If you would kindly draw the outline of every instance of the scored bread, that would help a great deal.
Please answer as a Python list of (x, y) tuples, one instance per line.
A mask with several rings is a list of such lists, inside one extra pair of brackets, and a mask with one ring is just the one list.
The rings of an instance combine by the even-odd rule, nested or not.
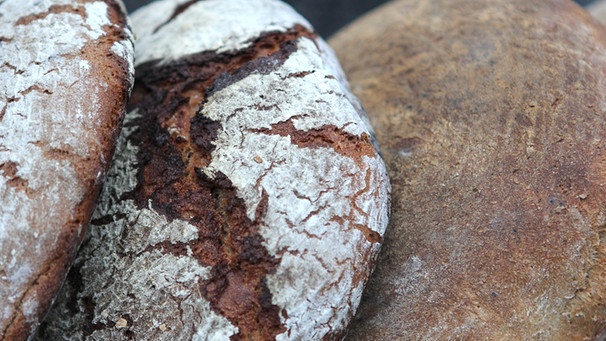
[(381, 244), (388, 217), (389, 184), (383, 163), (373, 144), (372, 132), (357, 101), (349, 92), (333, 53), (305, 20), (282, 2), (270, 0), (157, 1), (131, 15), (138, 39), (136, 85), (114, 163), (84, 243), (61, 294), (39, 337), (43, 339), (265, 340), (336, 339), (342, 335), (359, 302), (363, 288)]

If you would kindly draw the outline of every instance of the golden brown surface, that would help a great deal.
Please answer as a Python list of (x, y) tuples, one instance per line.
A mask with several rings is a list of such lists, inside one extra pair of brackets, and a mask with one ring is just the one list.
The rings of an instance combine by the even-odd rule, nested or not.
[(349, 335), (349, 340), (464, 340), (595, 340), (606, 328), (605, 238), (606, 227), (606, 43), (604, 30), (572, 1), (401, 0), (373, 12), (336, 35), (331, 41), (351, 82), (354, 93), (361, 99), (373, 124), (392, 179), (393, 192), (392, 219), (377, 266)]

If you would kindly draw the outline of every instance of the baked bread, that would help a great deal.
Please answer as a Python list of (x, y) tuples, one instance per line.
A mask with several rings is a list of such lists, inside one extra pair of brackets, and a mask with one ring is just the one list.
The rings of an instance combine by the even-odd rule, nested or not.
[(119, 1), (5, 0), (0, 3), (0, 151), (0, 340), (23, 340), (35, 330), (61, 284), (89, 221), (106, 172), (109, 167), (133, 79), (133, 46), (122, 5)]
[(330, 43), (339, 57), (355, 94), (360, 98), (376, 131), (393, 187), (391, 220), (379, 260), (349, 334), (348, 340), (595, 340), (606, 328), (606, 240), (606, 33), (577, 4), (567, 0), (522, 0), (502, 1), (480, 0), (399, 0), (381, 8), (354, 23), (334, 36)]
[(153, 3), (131, 14), (137, 38), (137, 79), (118, 150), (86, 239), (59, 297), (38, 338), (42, 340), (193, 340), (311, 340), (340, 338), (356, 308), (380, 246), (388, 218), (389, 184), (384, 166), (373, 144), (373, 137), (357, 100), (350, 95), (338, 64), (325, 42), (314, 34), (309, 24), (288, 6), (275, 0), (165, 1)]

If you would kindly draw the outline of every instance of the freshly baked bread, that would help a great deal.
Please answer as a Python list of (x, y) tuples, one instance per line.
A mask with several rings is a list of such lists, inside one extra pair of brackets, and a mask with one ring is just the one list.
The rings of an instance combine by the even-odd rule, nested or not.
[(480, 0), (400, 0), (381, 8), (347, 27), (329, 41), (339, 56), (353, 90), (363, 104), (376, 131), (393, 187), (392, 217), (381, 255), (349, 334), (348, 340), (593, 340), (606, 329), (606, 33), (580, 7), (568, 0), (522, 0), (502, 1)]
[(204, 1), (157, 1), (131, 15), (137, 38), (137, 80), (118, 150), (87, 236), (66, 283), (38, 338), (46, 340), (311, 340), (340, 338), (354, 313), (377, 254), (388, 219), (389, 185), (384, 165), (373, 144), (373, 136), (357, 100), (351, 96), (334, 56), (323, 40), (316, 36), (307, 22), (282, 2), (271, 0), (212, 0)]
[(133, 80), (133, 48), (122, 5), (119, 1), (5, 0), (0, 2), (0, 147), (0, 340), (26, 339), (36, 328), (65, 277), (69, 265), (82, 238), (111, 159)]

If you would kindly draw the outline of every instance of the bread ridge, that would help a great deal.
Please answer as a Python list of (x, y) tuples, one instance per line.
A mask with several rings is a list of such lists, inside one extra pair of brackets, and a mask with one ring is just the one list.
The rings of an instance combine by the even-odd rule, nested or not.
[[(381, 241), (388, 218), (389, 184), (382, 161), (373, 145), (371, 133), (362, 118), (359, 103), (352, 101), (335, 68), (336, 62), (326, 60), (334, 55), (293, 10), (278, 1), (251, 1), (255, 11), (245, 11), (250, 18), (264, 13), (264, 4), (280, 9), (269, 24), (253, 26), (254, 30), (238, 36), (237, 48), (225, 51), (212, 44), (175, 59), (176, 52), (150, 60), (139, 58), (137, 82), (116, 157), (87, 238), (41, 338), (77, 339), (147, 337), (155, 339), (339, 339), (355, 310)], [(159, 35), (177, 30), (172, 24), (196, 29), (202, 7), (209, 16), (242, 1), (223, 1), (221, 10), (214, 1), (164, 2), (133, 12), (132, 19), (141, 46), (138, 53), (153, 49)], [(229, 25), (213, 26), (208, 27), (232, 36)], [(288, 22), (288, 26), (276, 27), (273, 22)], [(239, 14), (230, 18), (241, 25)], [(154, 18), (161, 13), (165, 19)]]
[(4, 302), (0, 310), (0, 339), (25, 339), (35, 330), (59, 288), (82, 237), (109, 164), (133, 80), (133, 55), (132, 36), (127, 26), (122, 4), (115, 1), (27, 1), (3, 1), (0, 5), (0, 45), (5, 57), (0, 68), (0, 246), (0, 301)]

